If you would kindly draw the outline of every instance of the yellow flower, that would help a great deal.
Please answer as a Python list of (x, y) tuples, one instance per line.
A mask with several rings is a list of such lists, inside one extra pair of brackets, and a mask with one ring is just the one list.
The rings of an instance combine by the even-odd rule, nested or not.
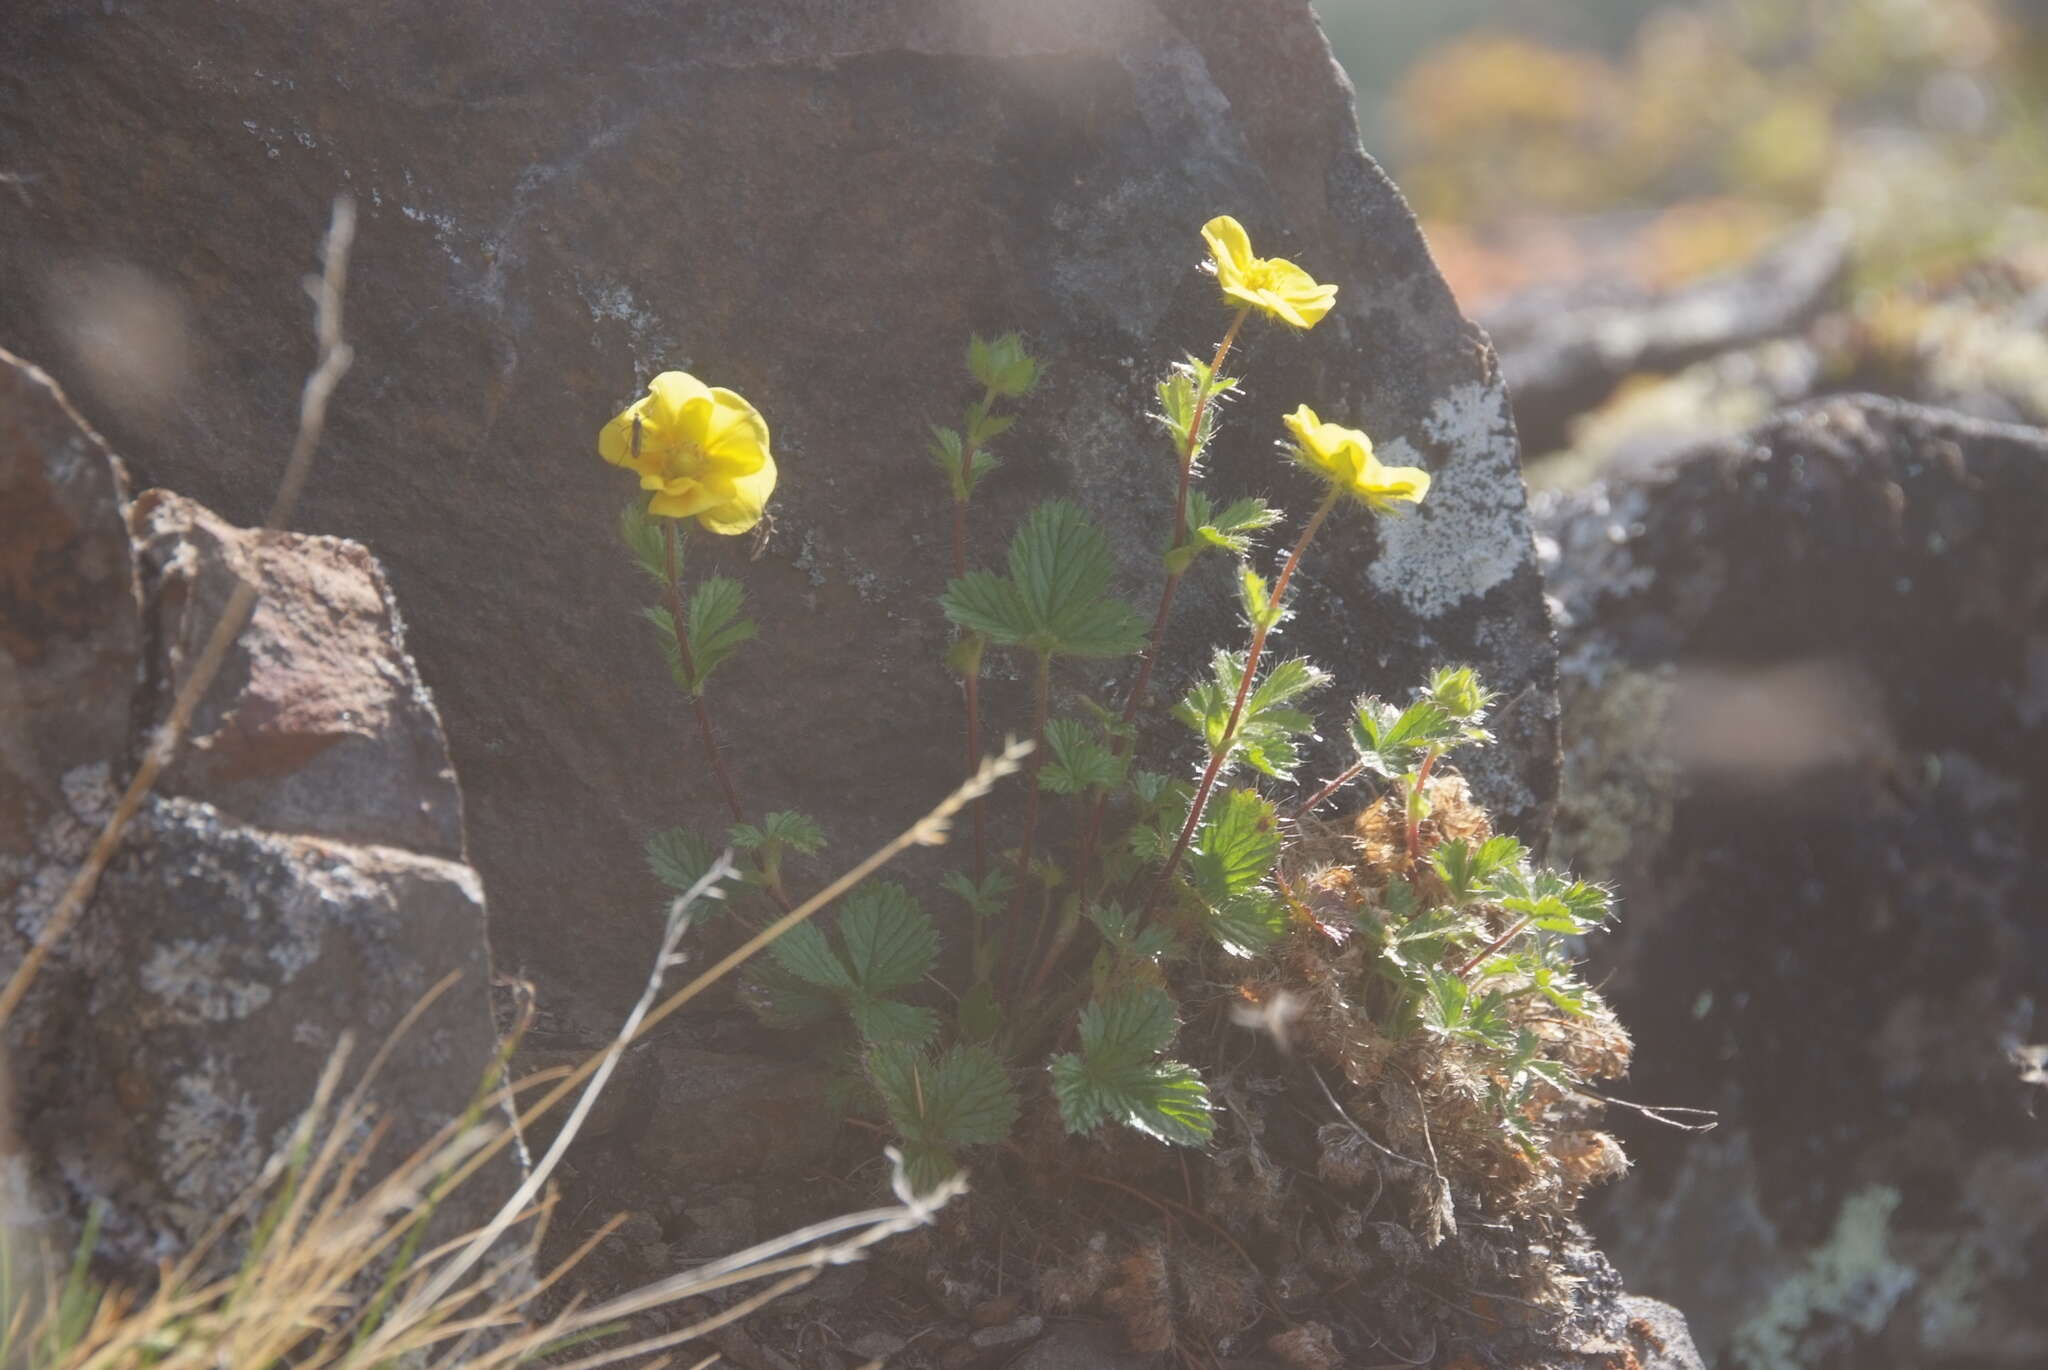
[(1304, 404), (1283, 420), (1296, 441), (1294, 457), (1320, 477), (1379, 512), (1400, 513), (1400, 501), (1418, 505), (1430, 489), (1431, 475), (1418, 467), (1386, 467), (1375, 457), (1371, 441), (1364, 432), (1323, 421)]
[[(753, 405), (732, 390), (707, 386), (684, 372), (671, 371), (655, 376), (646, 395), (609, 422), (600, 432), (597, 449), (605, 461), (637, 471), (642, 489), (654, 492), (648, 506), (650, 514), (676, 518), (694, 517), (707, 531), (741, 535), (760, 522), (777, 477), (767, 425)], [(635, 422), (640, 428), (636, 456)]]
[(1296, 264), (1280, 258), (1260, 258), (1253, 255), (1245, 229), (1231, 216), (1219, 216), (1209, 221), (1202, 229), (1219, 283), (1228, 302), (1256, 309), (1270, 317), (1302, 330), (1310, 329), (1328, 313), (1337, 294), (1337, 286), (1319, 284)]

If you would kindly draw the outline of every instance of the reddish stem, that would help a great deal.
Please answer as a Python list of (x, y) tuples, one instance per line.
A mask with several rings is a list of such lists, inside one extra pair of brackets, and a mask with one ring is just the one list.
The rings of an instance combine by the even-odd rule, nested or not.
[(1439, 753), (1433, 747), (1425, 756), (1422, 764), (1418, 769), (1415, 784), (1410, 796), (1406, 840), (1407, 854), (1411, 862), (1418, 859), (1420, 854), (1420, 816), (1417, 810), (1417, 803)]
[[(735, 823), (747, 823), (745, 811), (727, 768), (713, 730), (706, 700), (694, 686), (697, 676), (687, 637), (686, 622), (680, 591), (675, 520), (663, 519), (666, 568), (665, 591), (685, 678), (693, 683), (690, 694), (701, 740), (722, 794)], [(768, 892), (786, 912), (792, 908), (778, 873), (764, 865), (763, 874)]]
[(687, 622), (680, 591), (675, 520), (664, 518), (663, 527), (666, 566), (665, 593), (685, 678), (690, 682), (690, 693), (703, 745), (726, 803), (736, 824), (747, 822), (746, 816), (714, 735), (705, 699), (698, 686), (697, 674), (687, 637)]
[[(1194, 462), (1199, 448), (1203, 422), (1216, 379), (1249, 312), (1248, 308), (1237, 311), (1213, 355), (1206, 383), (1197, 396), (1179, 463), (1172, 550), (1178, 550), (1187, 540), (1186, 514)], [(1162, 648), (1174, 598), (1184, 572), (1170, 571), (1163, 588), (1161, 601), (1120, 719), (1127, 729), (1131, 725), (1144, 698)], [(1107, 792), (1096, 795), (1085, 826), (1079, 850), (1077, 885), (1084, 903), (1107, 800)], [(1033, 982), (1040, 985), (1073, 933), (1069, 927), (1050, 949)], [(1120, 758), (1129, 745), (1127, 736), (1116, 737), (1111, 750)]]
[[(970, 778), (978, 771), (981, 759), (979, 703), (979, 662), (973, 670), (965, 674), (963, 681), (966, 714), (965, 771)], [(973, 876), (978, 887), (985, 877), (987, 843), (985, 798), (975, 798), (971, 807), (974, 843)], [(955, 578), (966, 575), (967, 501), (965, 497), (956, 497), (954, 504), (953, 533), (953, 564)], [(971, 462), (972, 450), (967, 448), (963, 453), (963, 463)]]
[[(1026, 810), (1019, 851), (1016, 885), (1005, 918), (1004, 940), (1007, 948), (1015, 932), (1015, 926), (1030, 888), (1030, 873), (1040, 806), (1039, 776), (1045, 756), (1045, 734), (1049, 711), (1051, 655), (1042, 651), (1038, 656), (1033, 688), (1032, 740), (1034, 744), (1025, 768)], [(1042, 925), (1035, 937), (1042, 934)]]
[[(1170, 858), (1154, 885), (1147, 909), (1158, 906), (1197, 828), (1218, 775), (1229, 754), (1269, 631), (1269, 622), (1256, 627), (1224, 733), (1209, 758), (1188, 815)], [(1300, 558), (1342, 491), (1334, 483), (1301, 535), (1277, 579), (1271, 597), (1271, 609), (1277, 616)]]
[(1479, 952), (1458, 968), (1455, 973), (1458, 978), (1462, 979), (1481, 963), (1500, 949), (1529, 923), (1530, 919), (1525, 916), (1517, 921)]
[(1340, 789), (1363, 773), (1366, 764), (1362, 761), (1354, 763), (1330, 781), (1312, 796), (1297, 807), (1291, 817), (1297, 819), (1305, 816)]

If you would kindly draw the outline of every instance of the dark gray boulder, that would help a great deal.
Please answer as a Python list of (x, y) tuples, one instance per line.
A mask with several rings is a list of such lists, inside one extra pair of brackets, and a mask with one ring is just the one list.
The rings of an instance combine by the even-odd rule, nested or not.
[(2048, 924), (2040, 915), (2048, 862), (2048, 433), (1858, 396), (1792, 409), (1742, 438), (1695, 450), (1658, 471), (1543, 502), (1539, 515), (1561, 619), (1568, 746), (1557, 842), (1579, 868), (1616, 881), (1623, 894), (1620, 929), (1595, 948), (1610, 997), (1638, 1040), (1630, 1098), (1719, 1109), (1721, 1128), (1702, 1137), (1631, 1128), (1637, 1177), (1594, 1203), (1593, 1226), (1634, 1290), (1682, 1300), (1710, 1360), (1726, 1365), (2035, 1366), (2048, 1354), (2048, 1317), (2039, 1298), (2039, 1254), (2048, 1230), (2048, 1118), (2013, 1049), (2048, 1038)]
[[(236, 578), (262, 567), (264, 595), (196, 715), (195, 740), (146, 801), (83, 914), (59, 943), (4, 1028), (13, 1133), (6, 1173), (9, 1228), (67, 1252), (89, 1207), (106, 1206), (99, 1259), (132, 1281), (186, 1250), (255, 1182), (311, 1101), (315, 1081), (346, 1037), (356, 1073), (434, 984), (452, 970), (462, 978), (422, 1014), (364, 1096), (390, 1129), (378, 1174), (463, 1112), (495, 1055), (481, 882), (461, 858), (460, 808), (434, 708), (413, 667), (376, 563), (356, 543), (234, 529), (193, 503), (154, 491), (130, 505), (118, 463), (42, 372), (0, 352), (0, 506), (9, 525), (0, 577), (0, 981), (14, 974), (100, 830)], [(446, 1225), (478, 1222), (507, 1188), (508, 1164), (487, 1169), (443, 1210)]]
[[(588, 1025), (609, 1022), (640, 980), (658, 929), (639, 839), (680, 820), (716, 834), (725, 821), (635, 608), (645, 595), (610, 534), (629, 485), (594, 456), (595, 431), (658, 370), (680, 366), (745, 393), (768, 416), (783, 473), (766, 550), (699, 544), (693, 564), (742, 574), (766, 632), (716, 685), (715, 709), (750, 806), (814, 811), (849, 861), (919, 812), (956, 778), (958, 691), (937, 663), (946, 635), (932, 601), (947, 575), (943, 491), (923, 454), (926, 421), (950, 419), (965, 399), (958, 358), (969, 330), (1023, 329), (1051, 367), (976, 515), (990, 555), (1033, 500), (1071, 494), (1109, 522), (1131, 594), (1149, 604), (1172, 491), (1172, 461), (1145, 414), (1164, 363), (1213, 344), (1225, 319), (1197, 265), (1203, 221), (1234, 212), (1263, 252), (1292, 257), (1343, 289), (1336, 313), (1304, 338), (1254, 326), (1238, 362), (1248, 388), (1213, 462), (1222, 491), (1267, 493), (1304, 514), (1313, 490), (1272, 455), (1281, 415), (1300, 402), (1371, 431), (1387, 458), (1431, 467), (1438, 484), (1419, 515), (1378, 530), (1349, 517), (1310, 563), (1295, 644), (1338, 670), (1344, 689), (1406, 690), (1444, 659), (1469, 659), (1506, 692), (1504, 738), (1474, 779), (1511, 827), (1540, 838), (1556, 780), (1553, 661), (1505, 394), (1488, 345), (1451, 300), (1398, 193), (1359, 147), (1351, 95), (1304, 0), (1250, 7), (1219, 0), (694, 4), (422, 3), (119, 8), (43, 3), (17, 10), (0, 43), (0, 157), (26, 201), (0, 228), (0, 296), (36, 303), (0, 319), (0, 341), (58, 359), (61, 375), (97, 397), (141, 474), (247, 522), (267, 501), (309, 348), (294, 287), (334, 192), (353, 192), (363, 215), (348, 309), (358, 357), (303, 509), (304, 525), (365, 540), (388, 565), (426, 678), (444, 703), (502, 959)], [(1190, 582), (1161, 686), (1175, 692), (1235, 615), (1217, 566)], [(93, 345), (107, 317), (148, 319), (179, 338), (147, 364)], [(1022, 725), (1016, 682), (995, 682), (996, 731)]]

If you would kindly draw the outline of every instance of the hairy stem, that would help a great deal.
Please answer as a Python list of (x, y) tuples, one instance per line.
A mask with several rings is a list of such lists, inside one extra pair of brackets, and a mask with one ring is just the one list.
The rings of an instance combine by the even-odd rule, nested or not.
[(1025, 765), (1026, 807), (1017, 863), (1016, 883), (1005, 918), (1004, 938), (1007, 947), (1016, 932), (1016, 925), (1030, 889), (1030, 877), (1040, 806), (1039, 777), (1045, 754), (1045, 734), (1049, 712), (1051, 653), (1039, 652), (1033, 683), (1032, 750)]
[(1312, 796), (1297, 807), (1291, 817), (1298, 819), (1305, 816), (1347, 784), (1356, 779), (1365, 770), (1365, 762), (1359, 761), (1352, 764), (1326, 784)]
[[(1221, 369), (1250, 310), (1244, 308), (1235, 315), (1213, 355), (1207, 382), (1197, 394), (1186, 439), (1180, 457), (1171, 549), (1177, 550), (1186, 543), (1188, 532), (1186, 516), (1194, 464), (1200, 450), (1203, 423)], [(1125, 724), (1132, 722), (1140, 705), (1163, 644), (1170, 610), (1182, 573), (1170, 573), (1163, 589), (1161, 603), (1121, 718)]]
[(1453, 973), (1461, 979), (1504, 946), (1524, 929), (1531, 920), (1525, 915), (1512, 924), (1485, 947), (1464, 963)]
[[(1202, 427), (1217, 377), (1250, 310), (1240, 309), (1233, 317), (1211, 360), (1208, 380), (1196, 397), (1186, 438), (1180, 455), (1171, 551), (1180, 549), (1188, 537), (1186, 515), (1194, 463), (1201, 446)], [(1162, 650), (1172, 605), (1184, 571), (1169, 571), (1150, 633), (1140, 657), (1139, 668), (1121, 714), (1121, 722), (1129, 728), (1146, 694), (1153, 670)], [(1096, 796), (1084, 827), (1078, 855), (1076, 879), (1084, 904), (1108, 795), (1106, 791)], [(1056, 957), (1064, 950), (1065, 939), (1056, 939), (1033, 984), (1042, 982)], [(1113, 739), (1113, 751), (1120, 758), (1130, 744), (1126, 736)]]
[(1440, 754), (1440, 749), (1432, 747), (1425, 755), (1410, 793), (1407, 807), (1406, 852), (1412, 862), (1420, 857), (1420, 828), (1421, 816), (1419, 808), (1424, 787), (1431, 771)]
[[(1209, 796), (1233, 746), (1239, 723), (1270, 628), (1263, 624), (1255, 628), (1241, 678), (1223, 736), (1212, 751), (1174, 849), (1154, 886), (1147, 909), (1159, 905), (1202, 817)], [(1275, 583), (1271, 598), (1271, 609), (1277, 616), (1303, 553), (1339, 498), (1340, 488), (1333, 484), (1300, 536)]]
[(706, 701), (698, 686), (697, 673), (688, 643), (687, 622), (680, 589), (675, 519), (664, 518), (662, 522), (666, 572), (664, 586), (668, 609), (672, 619), (684, 675), (690, 683), (690, 694), (703, 746), (734, 822), (743, 823), (748, 821), (742, 804), (728, 771), (713, 731)]
[[(980, 765), (981, 749), (979, 697), (980, 669), (978, 660), (974, 668), (963, 675), (963, 684), (966, 720), (965, 741), (965, 775), (972, 776)], [(984, 799), (976, 799), (972, 805), (971, 816), (973, 836), (973, 877), (978, 887), (986, 876), (987, 862), (986, 808)], [(953, 567), (955, 578), (966, 576), (967, 498), (955, 498), (953, 520)], [(971, 461), (971, 448), (963, 453), (963, 461)]]

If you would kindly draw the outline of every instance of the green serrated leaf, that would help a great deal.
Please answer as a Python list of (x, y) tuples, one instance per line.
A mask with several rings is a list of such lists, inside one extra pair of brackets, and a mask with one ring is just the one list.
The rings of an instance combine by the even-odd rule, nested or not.
[(1501, 870), (1519, 865), (1524, 855), (1521, 843), (1511, 836), (1497, 835), (1479, 844), (1456, 838), (1441, 843), (1432, 854), (1432, 863), (1455, 902), (1461, 905), (1486, 892), (1489, 883)]
[(1157, 960), (1172, 947), (1172, 934), (1164, 927), (1145, 923), (1140, 913), (1113, 902), (1090, 905), (1086, 913), (1109, 947), (1124, 964)]
[(1095, 657), (1124, 655), (1137, 650), (1143, 640), (1144, 623), (1129, 605), (1104, 595), (1114, 568), (1107, 537), (1067, 501), (1052, 501), (1035, 508), (1010, 543), (1008, 578), (978, 571), (952, 581), (941, 601), (948, 618), (961, 627), (986, 634), (994, 642), (1059, 655)]
[(1037, 628), (1020, 590), (1010, 579), (989, 571), (975, 571), (951, 581), (940, 603), (949, 620), (970, 632), (980, 634), (1004, 645), (1022, 644)]
[(1038, 362), (1030, 356), (1019, 334), (1012, 332), (987, 341), (978, 335), (971, 337), (968, 352), (969, 373), (993, 395), (1009, 398), (1019, 398), (1033, 390), (1040, 379), (1041, 369)]
[(1049, 1064), (1054, 1094), (1069, 1134), (1088, 1133), (1107, 1123), (1119, 1123), (1173, 1145), (1204, 1146), (1213, 1134), (1213, 1118), (1206, 1088), (1194, 1068), (1178, 1062), (1161, 1060), (1128, 1063), (1097, 1060), (1086, 1052), (1059, 1054)]
[(937, 1037), (940, 1025), (937, 1013), (930, 1008), (877, 997), (856, 991), (849, 998), (847, 1008), (855, 1027), (865, 1042), (878, 1046), (900, 1045), (924, 1046)]
[(950, 1144), (959, 1146), (994, 1144), (1006, 1140), (1019, 1114), (1019, 1100), (999, 1059), (988, 1048), (962, 1044), (946, 1051), (935, 1063), (926, 1092), (929, 1125)]
[(1194, 456), (1198, 458), (1213, 436), (1223, 402), (1237, 389), (1236, 378), (1214, 376), (1206, 362), (1191, 356), (1176, 364), (1156, 387), (1161, 409), (1156, 417), (1168, 431), (1176, 453), (1185, 454), (1189, 449), (1189, 432), (1201, 396), (1206, 392), (1210, 398), (1203, 408), (1201, 430), (1194, 444)]
[[(648, 513), (646, 498), (636, 498), (622, 509), (619, 524), (621, 538), (634, 562), (642, 571), (659, 584), (667, 585), (665, 536), (658, 518)], [(686, 543), (687, 527), (678, 523), (678, 575), (681, 571), (682, 554)]]
[(892, 882), (877, 882), (862, 886), (847, 897), (837, 922), (855, 982), (869, 995), (880, 996), (924, 978), (937, 959), (938, 935), (928, 915), (906, 889)]
[(1398, 778), (1414, 770), (1431, 747), (1445, 748), (1465, 739), (1461, 728), (1442, 708), (1425, 698), (1401, 710), (1376, 696), (1365, 696), (1355, 702), (1348, 729), (1354, 747), (1367, 768), (1388, 779)]
[(870, 1050), (865, 1064), (892, 1124), (909, 1143), (940, 1147), (994, 1144), (1006, 1139), (1018, 1116), (1019, 1102), (999, 1059), (986, 1047), (960, 1044), (935, 1057), (923, 1051), (898, 1045)]
[(969, 408), (966, 423), (966, 435), (977, 451), (986, 450), (988, 445), (1008, 431), (1016, 421), (1015, 415), (994, 415), (977, 404)]
[(1190, 882), (1198, 895), (1213, 907), (1222, 906), (1261, 887), (1270, 874), (1281, 845), (1276, 806), (1251, 789), (1238, 789), (1209, 804), (1185, 858)]
[(1079, 719), (1053, 719), (1047, 726), (1046, 737), (1050, 758), (1041, 769), (1039, 779), (1041, 787), (1051, 793), (1071, 795), (1093, 788), (1107, 789), (1122, 780), (1126, 760), (1097, 740), (1094, 728)]
[[(1296, 739), (1313, 731), (1313, 717), (1291, 706), (1293, 701), (1323, 687), (1330, 676), (1304, 658), (1294, 658), (1275, 665), (1248, 691), (1223, 773), (1228, 772), (1230, 761), (1241, 760), (1262, 773), (1283, 780), (1291, 779), (1300, 757)], [(1212, 754), (1221, 748), (1246, 659), (1241, 652), (1219, 651), (1212, 656), (1210, 676), (1197, 682), (1172, 713), (1199, 735)]]
[(684, 828), (677, 827), (649, 836), (644, 846), (645, 858), (651, 871), (662, 884), (679, 893), (687, 892), (710, 870), (717, 854), (708, 841)]
[(792, 927), (771, 944), (770, 952), (774, 962), (799, 979), (811, 985), (840, 992), (848, 992), (856, 988), (856, 982), (839, 956), (834, 952), (826, 935), (814, 922), (803, 922)]
[(821, 827), (808, 816), (796, 811), (778, 811), (766, 815), (761, 825), (743, 824), (735, 825), (731, 831), (731, 841), (735, 847), (746, 850), (756, 850), (773, 845), (805, 855), (814, 854), (826, 845), (826, 837)]
[(1015, 884), (1009, 872), (998, 869), (988, 872), (978, 885), (965, 871), (948, 872), (941, 880), (941, 888), (961, 899), (976, 917), (990, 917), (1002, 911)]
[(1241, 958), (1250, 958), (1270, 947), (1285, 933), (1288, 925), (1285, 906), (1273, 891), (1259, 888), (1217, 904), (1205, 905), (1203, 927), (1226, 954)]
[(696, 671), (692, 687), (694, 692), (701, 693), (710, 675), (742, 645), (757, 634), (757, 626), (743, 615), (744, 589), (738, 581), (728, 577), (710, 577), (692, 590), (687, 609), (690, 648)]
[(1131, 791), (1143, 809), (1150, 811), (1178, 801), (1183, 813), (1192, 796), (1192, 787), (1185, 782), (1158, 772), (1139, 770), (1132, 772), (1130, 781)]
[(1152, 985), (1136, 984), (1118, 988), (1090, 1002), (1080, 1014), (1079, 1029), (1083, 1053), (1100, 1066), (1141, 1063), (1157, 1055), (1169, 1045), (1177, 1028), (1174, 1003), (1164, 990)]
[(1269, 582), (1248, 566), (1241, 566), (1238, 585), (1240, 604), (1248, 625), (1255, 631), (1270, 631), (1279, 625), (1288, 613), (1285, 607), (1273, 601)]

